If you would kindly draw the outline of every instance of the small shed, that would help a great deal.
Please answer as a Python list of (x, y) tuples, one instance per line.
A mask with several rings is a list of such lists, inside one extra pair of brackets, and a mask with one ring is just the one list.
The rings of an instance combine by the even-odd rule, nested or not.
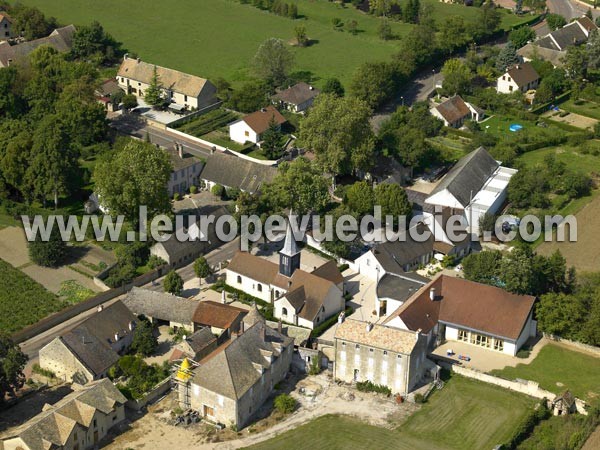
[(552, 403), (552, 411), (555, 416), (561, 415), (565, 415), (577, 412), (576, 400), (573, 394), (568, 390), (563, 393), (555, 397)]

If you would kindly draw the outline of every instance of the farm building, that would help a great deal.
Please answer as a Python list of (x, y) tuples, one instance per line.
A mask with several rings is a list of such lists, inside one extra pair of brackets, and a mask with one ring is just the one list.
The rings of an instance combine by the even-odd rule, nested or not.
[(194, 330), (193, 319), (193, 314), (199, 302), (198, 301), (179, 297), (169, 293), (154, 291), (138, 287), (133, 287), (122, 301), (128, 309), (138, 316), (142, 315), (155, 324), (165, 324), (174, 329), (183, 328), (191, 332)]

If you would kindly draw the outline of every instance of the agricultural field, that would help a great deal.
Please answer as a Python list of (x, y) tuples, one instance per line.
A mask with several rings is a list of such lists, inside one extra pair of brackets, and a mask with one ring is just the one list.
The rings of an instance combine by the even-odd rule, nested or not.
[(540, 387), (555, 393), (559, 393), (569, 389), (577, 397), (589, 400), (600, 395), (600, 384), (598, 378), (600, 371), (600, 357), (595, 357), (581, 352), (573, 351), (553, 343), (549, 343), (542, 348), (536, 358), (530, 364), (519, 364), (515, 367), (506, 367), (501, 370), (497, 370), (490, 372), (494, 375), (511, 380), (518, 378), (536, 381), (540, 384)]
[(530, 408), (534, 405), (535, 401), (525, 396), (496, 387), (454, 375), (442, 390), (433, 394), (420, 410), (393, 430), (372, 426), (348, 417), (325, 416), (250, 448), (260, 450), (266, 450), (283, 448), (308, 449), (349, 449), (384, 448), (425, 450), (438, 449), (489, 449), (507, 440), (516, 426)]
[(12, 333), (38, 321), (50, 314), (58, 311), (67, 306), (66, 302), (61, 301), (57, 296), (48, 291), (41, 285), (28, 276), (5, 261), (0, 259), (0, 294), (0, 330)]
[[(133, 9), (129, 3), (116, 0), (97, 2), (75, 0), (23, 0), (22, 3), (39, 7), (45, 14), (55, 16), (61, 23), (88, 24), (95, 19), (129, 50), (147, 61), (211, 79), (223, 77), (235, 84), (248, 78), (250, 73), (249, 62), (260, 44), (267, 38), (276, 37), (290, 42), (293, 38), (295, 26), (303, 24), (313, 44), (306, 48), (295, 48), (296, 62), (295, 70), (311, 72), (319, 86), (319, 80), (337, 76), (344, 84), (348, 83), (355, 68), (363, 62), (385, 60), (398, 50), (398, 40), (382, 41), (377, 35), (378, 19), (357, 10), (349, 5), (345, 7), (325, 0), (292, 0), (297, 4), (301, 19), (293, 20), (262, 11), (249, 4), (243, 5), (233, 0), (180, 0), (170, 3), (167, 9), (160, 0), (139, 0)], [(423, 0), (432, 7), (434, 19), (441, 21), (451, 15), (461, 15), (469, 22), (477, 21), (477, 8), (442, 3), (436, 0)], [(358, 21), (358, 34), (334, 30), (331, 22), (334, 17), (344, 22), (354, 20)], [(515, 16), (506, 10), (502, 10), (502, 26), (507, 29), (528, 19)], [(392, 21), (392, 32), (400, 37), (409, 33), (413, 25)]]

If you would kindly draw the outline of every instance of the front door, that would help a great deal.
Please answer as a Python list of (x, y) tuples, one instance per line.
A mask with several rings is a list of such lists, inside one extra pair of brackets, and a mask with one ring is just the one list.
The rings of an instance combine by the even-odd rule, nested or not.
[(214, 417), (214, 408), (204, 405), (203, 408), (203, 416), (206, 417)]
[(98, 431), (94, 431), (93, 437), (94, 443), (95, 444), (99, 443), (98, 442)]
[(359, 377), (359, 369), (354, 369), (354, 374), (353, 378), (355, 382), (358, 381)]

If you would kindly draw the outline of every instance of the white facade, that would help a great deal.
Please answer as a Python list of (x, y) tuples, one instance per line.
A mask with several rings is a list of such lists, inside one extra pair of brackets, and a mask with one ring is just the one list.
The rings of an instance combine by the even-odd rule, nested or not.
[(285, 296), (274, 302), (274, 317), (288, 323), (312, 329), (319, 325), (323, 321), (330, 317), (339, 313), (344, 310), (345, 302), (342, 291), (336, 286), (332, 285), (323, 301), (321, 309), (313, 321), (300, 317), (295, 313), (295, 309)]
[(286, 290), (267, 283), (262, 283), (228, 269), (226, 272), (226, 284), (234, 288), (265, 301), (270, 303), (277, 298), (286, 293)]
[(247, 142), (258, 143), (260, 140), (260, 135), (255, 132), (244, 120), (239, 120), (229, 126), (230, 140), (243, 144)]
[(522, 86), (519, 86), (511, 76), (507, 73), (506, 73), (497, 78), (497, 93), (503, 93), (508, 94), (519, 91), (526, 93), (527, 91), (537, 89), (539, 83), (539, 79), (533, 81), (529, 83)]

